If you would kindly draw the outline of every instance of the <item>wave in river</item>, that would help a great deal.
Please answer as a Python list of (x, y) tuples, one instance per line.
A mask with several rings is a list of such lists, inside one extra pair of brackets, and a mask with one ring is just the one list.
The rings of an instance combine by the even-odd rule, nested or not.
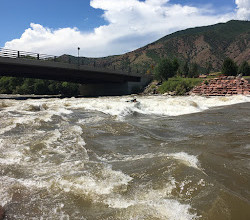
[(250, 97), (237, 95), (239, 96), (217, 97), (207, 97), (195, 96), (177, 97), (155, 96), (137, 96), (137, 103), (128, 102), (131, 98), (131, 96), (115, 97), (87, 98), (77, 99), (73, 98), (60, 100), (61, 99), (54, 99), (53, 102), (46, 100), (31, 100), (23, 101), (21, 105), (15, 106), (16, 101), (10, 100), (3, 102), (0, 107), (2, 111), (17, 111), (32, 115), (32, 113), (39, 111), (48, 113), (47, 115), (43, 115), (45, 121), (49, 120), (52, 115), (72, 114), (72, 109), (83, 109), (91, 111), (98, 111), (110, 115), (123, 117), (135, 113), (159, 115), (170, 116), (175, 116), (200, 112), (215, 107), (237, 104), (239, 103), (250, 102)]

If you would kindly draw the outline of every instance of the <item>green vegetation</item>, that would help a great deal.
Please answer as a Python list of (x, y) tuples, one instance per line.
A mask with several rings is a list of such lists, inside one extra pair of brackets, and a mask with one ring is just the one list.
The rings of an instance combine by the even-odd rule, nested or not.
[(244, 76), (250, 76), (250, 65), (245, 61), (239, 66), (231, 59), (230, 58), (226, 58), (224, 61), (222, 68), (222, 74), (228, 76), (236, 76), (238, 74), (242, 74)]
[(156, 51), (157, 50), (147, 50), (146, 53), (147, 57), (150, 57), (153, 61), (158, 62), (160, 60), (159, 56)]
[(232, 20), (226, 23), (220, 23), (213, 25), (200, 27), (192, 28), (187, 29), (182, 31), (178, 31), (172, 34), (166, 36), (157, 41), (158, 42), (159, 42), (174, 38), (179, 37), (194, 35), (205, 35), (205, 36), (211, 33), (212, 36), (216, 38), (222, 38), (226, 37), (227, 39), (231, 39), (236, 37), (239, 33), (243, 33), (247, 31), (249, 31), (249, 27), (250, 23), (248, 21), (244, 21)]
[(64, 82), (60, 82), (49, 80), (34, 79), (26, 78), (4, 77), (6, 76), (0, 78), (0, 94), (19, 94), (23, 95), (25, 94), (46, 95), (56, 95), (60, 94), (66, 96), (75, 96), (79, 95), (79, 85), (74, 83)]
[(172, 61), (168, 59), (162, 59), (157, 65), (154, 70), (155, 78), (160, 81), (164, 81), (171, 77), (175, 76), (179, 67), (178, 61), (175, 59)]
[[(162, 59), (155, 68), (154, 71), (154, 75), (156, 80), (160, 81), (164, 81), (162, 85), (158, 88), (158, 92), (164, 94), (162, 93), (171, 92), (175, 92), (176, 95), (183, 95), (190, 91), (192, 89), (203, 81), (202, 79), (197, 78), (199, 75), (199, 71), (198, 66), (195, 62), (190, 64), (186, 61), (183, 65), (180, 65), (179, 61), (176, 59), (172, 60), (166, 59)], [(179, 77), (176, 76), (179, 75)]]
[(167, 92), (175, 92), (177, 96), (178, 95), (184, 95), (192, 89), (203, 81), (203, 79), (197, 78), (188, 78), (176, 77), (174, 78), (170, 78), (161, 85), (158, 90), (159, 90), (160, 93), (163, 94)]
[(239, 67), (238, 69), (238, 73), (243, 75), (244, 76), (250, 76), (250, 64), (249, 66), (248, 62), (244, 61)]
[(222, 70), (222, 74), (228, 76), (236, 76), (238, 72), (238, 67), (236, 63), (231, 59), (230, 58), (226, 58), (223, 63)]
[(199, 75), (198, 64), (196, 63), (191, 63), (189, 72), (188, 73), (187, 77), (190, 78), (197, 78)]
[[(169, 92), (173, 92), (177, 95), (184, 95), (192, 89), (203, 81), (204, 79), (198, 78), (199, 74), (199, 69), (197, 63), (192, 63), (190, 64), (186, 61), (184, 64), (180, 65), (178, 59), (171, 60), (167, 59), (163, 59), (158, 63), (154, 69), (154, 73), (155, 79), (159, 81), (163, 81), (163, 84), (158, 88), (158, 92), (162, 94)], [(244, 76), (250, 76), (250, 68), (249, 64), (245, 61), (238, 67), (236, 63), (230, 58), (226, 58), (223, 64), (221, 73), (212, 74), (215, 76), (207, 76), (207, 78), (212, 78), (216, 77), (220, 74), (231, 76), (235, 76), (240, 73)], [(211, 63), (207, 63), (207, 72), (211, 72)], [(208, 84), (208, 81), (206, 79), (205, 84)]]

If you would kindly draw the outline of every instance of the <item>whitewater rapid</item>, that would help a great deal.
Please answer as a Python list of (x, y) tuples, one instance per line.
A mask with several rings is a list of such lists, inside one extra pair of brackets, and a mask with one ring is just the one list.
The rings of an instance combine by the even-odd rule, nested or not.
[[(32, 112), (46, 110), (47, 115), (44, 115), (44, 121), (48, 120), (51, 115), (71, 114), (74, 109), (82, 109), (92, 111), (97, 111), (114, 116), (126, 116), (136, 112), (141, 114), (171, 116), (176, 116), (201, 112), (216, 107), (224, 106), (242, 103), (250, 102), (250, 96), (246, 96), (236, 95), (238, 96), (216, 97), (188, 96), (165, 97), (167, 96), (134, 96), (112, 97), (86, 98), (45, 99), (33, 100), (28, 100), (21, 102), (21, 105), (18, 105), (18, 111), (24, 112), (26, 114), (32, 115)], [(0, 107), (2, 111), (15, 111), (17, 106), (12, 104), (16, 102), (12, 100), (2, 100), (0, 103)], [(129, 101), (134, 98), (138, 99), (136, 103), (130, 102)]]
[[(198, 212), (193, 206), (199, 207), (199, 198), (209, 199), (213, 202), (207, 194), (220, 192), (217, 181), (211, 180), (204, 164), (204, 153), (191, 147), (198, 144), (202, 146), (207, 140), (208, 147), (211, 141), (206, 139), (207, 132), (211, 130), (216, 138), (217, 131), (209, 127), (216, 125), (217, 121), (206, 121), (202, 123), (205, 134), (201, 134), (196, 125), (188, 121), (182, 125), (178, 116), (196, 114), (210, 110), (222, 109), (237, 104), (250, 102), (250, 97), (242, 96), (218, 97), (205, 97), (195, 96), (177, 97), (155, 96), (124, 96), (119, 97), (79, 98), (24, 100), (0, 100), (0, 205), (5, 206), (11, 219), (104, 219), (108, 220), (115, 219), (129, 220), (140, 219), (183, 220), (200, 219), (202, 211)], [(138, 99), (136, 103), (128, 101), (134, 98)], [(224, 121), (219, 129), (223, 132), (228, 128), (221, 129)], [(199, 119), (194, 121), (199, 124)], [(245, 147), (241, 150), (249, 150)]]

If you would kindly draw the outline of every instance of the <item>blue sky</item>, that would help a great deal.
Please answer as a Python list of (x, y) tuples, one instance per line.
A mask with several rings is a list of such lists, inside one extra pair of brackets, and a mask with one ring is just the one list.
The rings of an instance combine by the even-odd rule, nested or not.
[(74, 0), (70, 1), (66, 0), (44, 0), (40, 1), (36, 0), (0, 0), (0, 7), (1, 11), (0, 16), (0, 24), (1, 30), (0, 47), (2, 47), (5, 42), (21, 36), (25, 29), (29, 28), (30, 23), (37, 23), (54, 29), (66, 27), (77, 27), (81, 30), (86, 31), (94, 30), (92, 29), (106, 23), (104, 19), (101, 16), (104, 11), (90, 7), (90, 0)]
[(221, 22), (225, 22), (232, 19), (239, 19), (250, 20), (250, 0), (139, 0), (64, 0), (44, 0), (40, 1), (36, 0), (0, 0), (0, 29), (1, 27), (0, 47), (4, 47), (12, 49), (59, 55), (67, 53), (68, 54), (76, 55), (77, 47), (81, 47), (81, 55), (86, 56), (97, 57), (124, 53), (135, 49), (145, 45), (175, 31), (191, 27), (207, 25)]

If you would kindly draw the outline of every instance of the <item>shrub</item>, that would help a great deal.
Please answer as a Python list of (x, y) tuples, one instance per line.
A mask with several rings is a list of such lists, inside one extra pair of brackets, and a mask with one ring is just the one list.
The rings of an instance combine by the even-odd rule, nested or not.
[(241, 74), (243, 74), (243, 76), (250, 76), (250, 64), (249, 66), (248, 62), (245, 61), (240, 65), (238, 73)]
[(172, 61), (168, 59), (162, 59), (155, 68), (154, 70), (155, 78), (160, 81), (164, 81), (171, 77), (172, 77), (177, 74), (176, 73), (178, 69), (179, 65), (177, 60)]
[(222, 74), (229, 76), (230, 75), (236, 76), (238, 71), (238, 67), (236, 63), (231, 59), (230, 58), (226, 58), (223, 63), (222, 70)]
[(23, 94), (21, 95), (27, 94), (48, 95), (53, 95), (62, 94), (66, 96), (74, 96), (79, 95), (79, 89), (78, 84), (66, 82), (59, 82), (50, 80), (32, 79), (28, 78), (24, 79), (25, 78), (5, 77), (0, 77), (0, 94)]
[(183, 95), (187, 92), (188, 92), (197, 85), (201, 83), (202, 81), (202, 79), (196, 78), (183, 78), (180, 77), (176, 78), (169, 78), (167, 82), (166, 80), (159, 88), (159, 92), (162, 94), (168, 92), (173, 92), (175, 91), (177, 95)]

